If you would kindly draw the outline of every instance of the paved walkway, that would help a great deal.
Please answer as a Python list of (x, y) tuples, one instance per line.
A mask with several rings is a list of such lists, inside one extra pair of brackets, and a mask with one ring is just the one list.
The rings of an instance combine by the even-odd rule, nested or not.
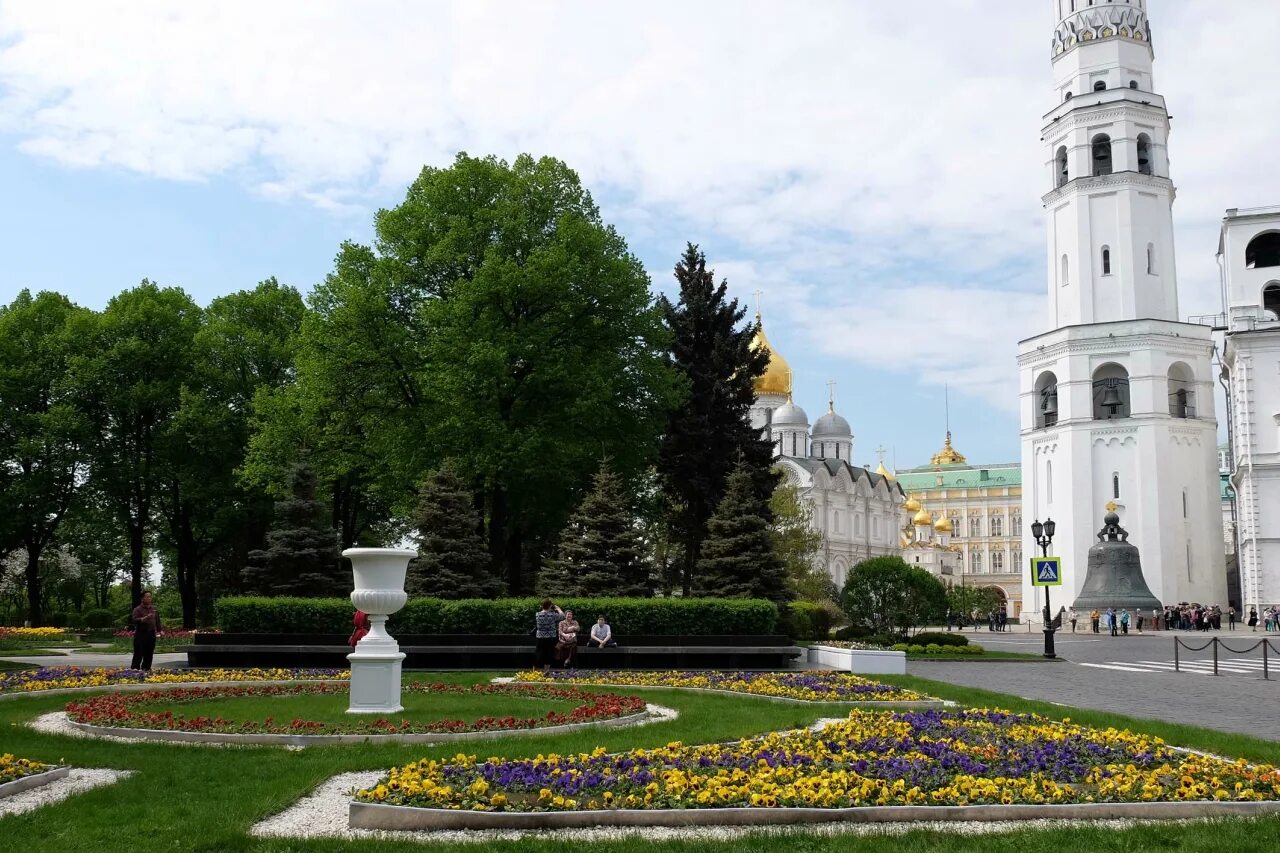
[[(908, 661), (908, 674), (959, 685), (1013, 694), (1018, 697), (1240, 733), (1280, 742), (1280, 654), (1270, 659), (1275, 664), (1269, 682), (1261, 679), (1261, 649), (1237, 657), (1220, 649), (1220, 677), (1212, 676), (1211, 650), (1193, 653), (1183, 650), (1178, 654), (1185, 672), (1173, 672), (1173, 633), (1161, 632), (1117, 637), (1077, 633), (1057, 636), (1056, 649), (1065, 662), (948, 662)], [(1042, 635), (983, 633), (974, 639), (992, 650), (1035, 653), (1043, 649)], [(1240, 650), (1265, 637), (1263, 633), (1221, 631), (1216, 633), (1174, 632), (1196, 647), (1213, 636)], [(1271, 634), (1272, 649), (1280, 649), (1280, 637)]]

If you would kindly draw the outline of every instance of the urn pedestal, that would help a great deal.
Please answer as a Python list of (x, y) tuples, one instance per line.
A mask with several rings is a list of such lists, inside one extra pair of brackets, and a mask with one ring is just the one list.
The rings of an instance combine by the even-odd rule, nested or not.
[(352, 562), (354, 587), (350, 597), (354, 606), (368, 616), (371, 628), (347, 657), (351, 672), (348, 714), (389, 714), (401, 712), (401, 667), (405, 656), (399, 649), (397, 641), (386, 632), (386, 619), (405, 605), (407, 598), (404, 586), (408, 562), (418, 555), (415, 550), (382, 548), (351, 548), (342, 553)]

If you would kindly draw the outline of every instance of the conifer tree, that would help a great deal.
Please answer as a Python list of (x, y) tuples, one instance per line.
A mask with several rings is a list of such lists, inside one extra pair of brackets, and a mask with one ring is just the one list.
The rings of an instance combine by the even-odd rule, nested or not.
[(708, 524), (708, 532), (697, 567), (695, 590), (698, 595), (735, 598), (765, 598), (781, 604), (793, 598), (785, 567), (775, 552), (766, 505), (756, 493), (749, 468), (740, 464), (728, 476), (725, 494)]
[(411, 595), (432, 596), (449, 599), (499, 597), (505, 592), (505, 584), (493, 567), (493, 562), (480, 531), (481, 527), (474, 505), (475, 497), (452, 465), (447, 463), (435, 472), (420, 489), (418, 502), (412, 521), (420, 556), (410, 562), (405, 588)]
[(606, 460), (595, 475), (592, 488), (568, 523), (562, 536), (556, 559), (548, 562), (540, 579), (541, 590), (550, 595), (646, 597), (652, 594), (652, 586), (641, 534), (630, 511), (619, 479), (610, 469)]
[(727, 297), (727, 282), (716, 283), (699, 248), (689, 243), (674, 272), (680, 287), (679, 301), (659, 300), (671, 335), (671, 363), (686, 381), (689, 394), (684, 404), (670, 416), (659, 450), (658, 472), (669, 512), (671, 531), (683, 550), (680, 556), (683, 592), (690, 593), (707, 530), (707, 522), (724, 495), (726, 478), (736, 462), (744, 465), (765, 518), (769, 519), (767, 503), (778, 478), (772, 469), (773, 444), (750, 424), (750, 408), (755, 399), (754, 382), (768, 367), (768, 352), (750, 347), (756, 328), (752, 323), (739, 327), (746, 310)]
[(275, 503), (275, 520), (266, 536), (267, 549), (250, 551), (243, 576), (246, 587), (251, 591), (268, 595), (286, 595), (316, 597), (344, 596), (352, 590), (352, 578), (340, 559), (337, 534), (326, 521), (325, 506), (316, 499), (316, 477), (309, 465), (302, 463), (294, 466), (291, 477), (292, 497)]

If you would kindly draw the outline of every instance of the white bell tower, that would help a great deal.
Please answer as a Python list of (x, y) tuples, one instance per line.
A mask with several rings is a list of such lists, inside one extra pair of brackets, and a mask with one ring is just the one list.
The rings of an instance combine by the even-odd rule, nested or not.
[[(1055, 24), (1052, 37), (1053, 101), (1042, 128), (1046, 165), (1043, 201), (1047, 216), (1048, 328), (1019, 343), (1024, 522), (1051, 517), (1058, 523), (1054, 549), (1065, 559), (1064, 586), (1053, 606), (1071, 605), (1084, 582), (1088, 550), (1112, 500), (1141, 553), (1144, 575), (1153, 593), (1165, 603), (1188, 601), (1227, 606), (1223, 541), (1217, 469), (1211, 328), (1179, 322), (1171, 206), (1175, 197), (1167, 145), (1170, 123), (1163, 98), (1154, 92), (1152, 39), (1146, 0), (1051, 0)], [(1024, 608), (1036, 613), (1044, 594), (1032, 586), (1024, 565)], [(1028, 531), (1022, 553), (1039, 554)]]

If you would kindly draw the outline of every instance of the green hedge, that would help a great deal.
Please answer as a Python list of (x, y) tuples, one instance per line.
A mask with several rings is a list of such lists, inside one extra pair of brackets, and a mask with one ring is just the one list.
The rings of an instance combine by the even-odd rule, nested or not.
[[(719, 634), (724, 635), (765, 635), (774, 633), (779, 623), (777, 606), (770, 601), (749, 599), (645, 599), (623, 598), (583, 599), (557, 599), (562, 608), (572, 610), (583, 625), (594, 622), (597, 614), (605, 614), (619, 639), (629, 635)], [(447, 600), (428, 598), (411, 599), (403, 610), (389, 618), (389, 630), (401, 634), (529, 634), (541, 599), (531, 598)], [(215, 602), (217, 624), (225, 633), (350, 633), (354, 610), (349, 600), (276, 597), (226, 597)]]
[(829, 608), (817, 603), (802, 601), (797, 601), (789, 604), (784, 608), (779, 620), (779, 632), (798, 640), (817, 640), (830, 638), (833, 621), (833, 614)]
[(920, 632), (910, 638), (909, 643), (915, 645), (924, 645), (935, 644), (941, 646), (961, 647), (969, 645), (969, 639), (963, 634), (959, 632)]

